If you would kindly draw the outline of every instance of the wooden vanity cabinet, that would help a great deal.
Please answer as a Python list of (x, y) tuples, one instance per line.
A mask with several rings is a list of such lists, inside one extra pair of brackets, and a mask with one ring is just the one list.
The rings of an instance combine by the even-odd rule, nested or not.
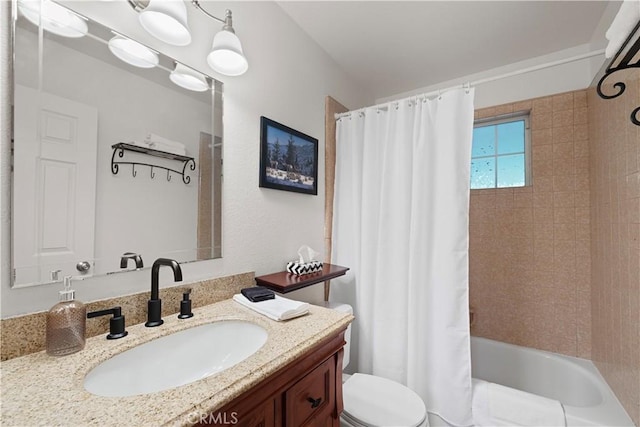
[(219, 410), (204, 418), (199, 425), (254, 427), (339, 427), (342, 408), (342, 365), (344, 338), (344, 330), (315, 346), (299, 358), (288, 364)]

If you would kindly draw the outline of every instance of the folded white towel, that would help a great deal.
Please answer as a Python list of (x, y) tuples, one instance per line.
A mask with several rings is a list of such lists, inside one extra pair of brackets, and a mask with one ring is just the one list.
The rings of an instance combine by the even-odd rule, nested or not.
[(150, 144), (148, 142), (144, 141), (129, 141), (128, 144), (143, 148), (151, 148)]
[(185, 145), (182, 143), (168, 139), (158, 135), (151, 133), (150, 133), (146, 136), (145, 140), (151, 143), (155, 143), (162, 144), (175, 147), (179, 149), (185, 149)]
[(184, 148), (180, 148), (173, 146), (161, 143), (151, 143), (149, 148), (152, 148), (156, 150), (162, 151), (174, 154), (184, 156), (186, 155), (186, 149)]
[(540, 396), (497, 384), (475, 379), (472, 379), (473, 388), (472, 409), (475, 426), (552, 426), (565, 427), (564, 409), (559, 401)]
[(241, 294), (236, 294), (232, 298), (240, 304), (268, 317), (274, 320), (279, 321), (287, 320), (307, 314), (309, 310), (309, 304), (305, 302), (301, 302), (292, 300), (275, 295), (274, 299), (257, 302), (251, 302)]
[(635, 26), (640, 20), (640, 0), (625, 0), (622, 4), (611, 25), (604, 36), (609, 40), (609, 42), (605, 50), (605, 54), (606, 58), (610, 58), (617, 53), (620, 48)]

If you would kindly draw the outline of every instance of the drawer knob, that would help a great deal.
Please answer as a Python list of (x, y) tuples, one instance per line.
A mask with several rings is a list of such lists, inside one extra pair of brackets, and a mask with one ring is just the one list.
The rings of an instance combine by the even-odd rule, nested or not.
[(307, 401), (311, 403), (311, 408), (316, 408), (320, 405), (322, 401), (322, 397), (320, 397), (316, 399), (314, 399), (308, 396)]

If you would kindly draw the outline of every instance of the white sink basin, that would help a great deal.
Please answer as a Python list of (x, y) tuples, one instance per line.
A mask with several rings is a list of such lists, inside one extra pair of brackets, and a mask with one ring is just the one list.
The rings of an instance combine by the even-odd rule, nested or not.
[(168, 335), (140, 345), (117, 355), (103, 362), (88, 373), (84, 381), (84, 388), (92, 394), (108, 397), (123, 397), (158, 392), (194, 382), (229, 368), (249, 357), (261, 348), (267, 340), (267, 331), (256, 324), (239, 321), (220, 321), (191, 328)]

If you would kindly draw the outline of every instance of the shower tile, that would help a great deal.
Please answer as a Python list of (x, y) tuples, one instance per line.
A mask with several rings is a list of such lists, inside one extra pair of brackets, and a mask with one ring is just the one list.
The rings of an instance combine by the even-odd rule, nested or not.
[(532, 109), (533, 103), (530, 101), (519, 101), (521, 102), (516, 102), (512, 104), (511, 103), (514, 112), (526, 111), (530, 111)]
[(586, 108), (588, 104), (587, 103), (587, 93), (586, 89), (581, 91), (577, 91), (573, 92), (574, 98), (574, 109), (582, 108)]
[(557, 191), (553, 193), (554, 195), (554, 208), (567, 208), (576, 206), (575, 205), (574, 191)]
[(590, 192), (588, 191), (576, 191), (575, 194), (575, 206), (578, 207), (590, 207)]
[(575, 141), (585, 141), (589, 139), (589, 130), (588, 125), (584, 124), (575, 124), (574, 127), (574, 131), (573, 136)]
[(572, 192), (575, 190), (575, 184), (576, 180), (574, 175), (564, 175), (560, 176), (553, 176), (553, 191), (560, 192), (564, 191), (565, 192), (569, 191)]
[(576, 207), (575, 210), (575, 217), (576, 223), (583, 224), (589, 224), (590, 222), (590, 208), (588, 207)]
[(587, 124), (588, 122), (588, 110), (585, 106), (584, 108), (578, 108), (574, 110), (574, 123), (575, 125), (582, 124)]
[(574, 92), (562, 93), (564, 94), (555, 95), (551, 97), (552, 103), (552, 107), (553, 111), (570, 110), (574, 108)]
[(495, 112), (495, 108), (491, 107), (492, 108), (485, 108), (478, 110), (476, 110), (477, 117), (475, 118), (479, 119), (491, 117), (496, 115)]
[(589, 141), (587, 140), (577, 140), (577, 138), (574, 142), (574, 157), (581, 157), (588, 156), (589, 154)]
[(495, 203), (496, 209), (512, 209), (514, 206), (514, 196), (513, 191), (504, 191), (507, 190), (512, 190), (510, 189), (502, 189), (496, 194)]
[(552, 271), (553, 269), (554, 252), (553, 251), (553, 240), (548, 240), (538, 239), (534, 241), (534, 265), (536, 270), (543, 271)]
[[(533, 207), (534, 222), (553, 223), (554, 221), (554, 209), (551, 207)], [(554, 193), (549, 193), (552, 194)]]
[(576, 224), (576, 234), (575, 236), (577, 240), (590, 240), (591, 232), (590, 227), (591, 229), (590, 224)]
[(554, 128), (552, 130), (552, 141), (554, 145), (557, 144), (573, 142), (574, 138), (574, 126), (572, 125), (557, 127), (556, 128), (554, 124)]
[[(575, 208), (567, 208), (563, 207), (555, 208), (554, 206), (553, 213), (553, 219), (554, 223), (575, 223)], [(555, 202), (555, 197), (554, 200)]]
[(575, 240), (576, 236), (576, 223), (560, 223), (558, 224), (554, 224), (553, 231), (553, 238), (556, 240)]
[(588, 175), (589, 171), (589, 168), (590, 160), (588, 155), (580, 157), (575, 157), (574, 161), (575, 163), (575, 173), (578, 174)]
[(496, 106), (494, 109), (494, 113), (493, 115), (497, 116), (502, 115), (509, 114), (514, 112), (513, 104), (503, 104), (505, 105)]
[(554, 164), (552, 160), (546, 160), (532, 159), (532, 174), (535, 180), (541, 177), (552, 177), (554, 173)]
[(554, 224), (551, 222), (534, 222), (534, 239), (547, 239), (551, 240), (554, 236)]
[(531, 133), (532, 143), (532, 147), (534, 148), (545, 145), (550, 145), (553, 141), (553, 135), (552, 130), (549, 126), (549, 128), (537, 129), (532, 129)]
[(554, 157), (553, 162), (553, 175), (571, 175), (575, 174), (575, 159), (572, 157), (567, 159), (562, 157)]
[(572, 160), (574, 156), (574, 146), (573, 142), (565, 142), (563, 143), (553, 144), (553, 156), (554, 160)]
[(545, 97), (541, 98), (537, 98), (532, 101), (532, 112), (536, 115), (543, 113), (551, 113), (553, 106), (553, 100), (549, 97)]
[(574, 124), (573, 110), (553, 111), (552, 116), (552, 127), (555, 128), (570, 126), (572, 127)]
[(534, 173), (533, 180), (534, 193), (539, 192), (548, 192), (553, 191), (553, 176), (539, 176)]
[(532, 196), (532, 205), (534, 208), (534, 222), (535, 220), (535, 208), (548, 207), (553, 207), (553, 192), (539, 192), (535, 191)]
[(553, 124), (553, 116), (551, 112), (547, 112), (545, 113), (536, 113), (531, 116), (531, 124), (532, 130), (551, 129)]
[(533, 207), (517, 207), (513, 209), (514, 218), (514, 222), (518, 224), (522, 224), (533, 223)]

